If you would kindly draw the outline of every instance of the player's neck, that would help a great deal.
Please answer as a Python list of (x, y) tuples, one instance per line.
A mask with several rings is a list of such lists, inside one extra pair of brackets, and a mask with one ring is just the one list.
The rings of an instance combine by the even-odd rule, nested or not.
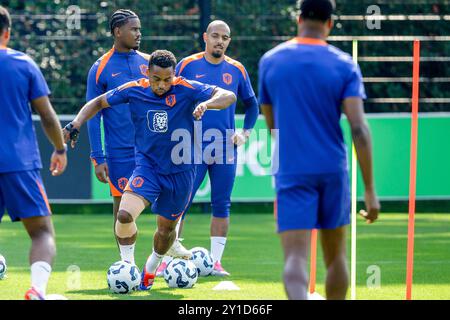
[(300, 29), (297, 36), (300, 38), (310, 38), (315, 39), (326, 40), (326, 36), (325, 35), (322, 31), (316, 30), (306, 29), (302, 29), (301, 31)]
[(114, 49), (116, 52), (123, 53), (128, 53), (132, 51), (134, 49), (130, 49), (123, 46), (118, 43), (114, 43)]
[(220, 58), (216, 58), (214, 57), (206, 51), (205, 52), (205, 58), (209, 63), (214, 64), (220, 64), (225, 59), (225, 55), (222, 55)]

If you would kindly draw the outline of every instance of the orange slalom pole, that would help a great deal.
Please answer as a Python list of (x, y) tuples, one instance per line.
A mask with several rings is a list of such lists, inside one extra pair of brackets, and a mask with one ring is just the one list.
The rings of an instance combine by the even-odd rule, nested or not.
[(412, 102), (411, 131), (410, 171), (409, 202), (408, 238), (407, 253), (406, 293), (406, 299), (411, 300), (412, 293), (413, 271), (414, 249), (414, 234), (416, 186), (417, 158), (418, 128), (418, 114), (419, 92), (419, 75), (420, 53), (420, 40), (414, 40), (413, 61), (413, 79)]
[(316, 271), (317, 251), (317, 229), (313, 229), (311, 232), (311, 245), (310, 272), (310, 285), (309, 290), (310, 294), (314, 293), (315, 292), (316, 280)]

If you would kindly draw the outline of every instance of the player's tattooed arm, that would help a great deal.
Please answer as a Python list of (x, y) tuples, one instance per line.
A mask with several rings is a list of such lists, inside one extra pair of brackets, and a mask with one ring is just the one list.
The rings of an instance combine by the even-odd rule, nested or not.
[(199, 104), (195, 109), (193, 113), (194, 117), (199, 121), (207, 109), (224, 109), (228, 108), (231, 104), (235, 103), (237, 99), (236, 95), (232, 92), (221, 88), (216, 87), (214, 90), (210, 99)]
[(77, 141), (79, 132), (81, 126), (90, 119), (102, 109), (110, 106), (109, 105), (105, 93), (91, 100), (85, 104), (72, 122), (65, 126), (63, 130), (63, 134), (65, 142), (70, 140), (72, 148), (74, 147)]

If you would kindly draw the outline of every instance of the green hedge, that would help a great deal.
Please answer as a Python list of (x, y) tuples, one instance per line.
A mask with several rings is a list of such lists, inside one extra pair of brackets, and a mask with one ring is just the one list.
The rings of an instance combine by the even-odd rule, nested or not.
[[(202, 49), (199, 44), (199, 9), (195, 0), (165, 1), (161, 0), (145, 1), (76, 1), (82, 11), (81, 30), (71, 30), (66, 27), (65, 15), (69, 1), (38, 1), (0, 0), (1, 4), (8, 7), (13, 17), (13, 29), (11, 47), (26, 52), (36, 60), (41, 67), (53, 93), (52, 100), (58, 113), (75, 113), (84, 101), (87, 72), (94, 61), (111, 47), (112, 42), (108, 28), (108, 18), (116, 8), (131, 8), (141, 16), (144, 39), (141, 50), (149, 52), (162, 48), (173, 51), (178, 59)], [(212, 19), (223, 19), (231, 25), (233, 39), (228, 54), (246, 65), (256, 91), (257, 81), (257, 65), (262, 54), (282, 41), (279, 37), (290, 37), (296, 35), (295, 12), (295, 1), (279, 0), (275, 2), (267, 0), (212, 0)], [(436, 21), (381, 21), (381, 30), (369, 30), (363, 21), (337, 20), (332, 35), (345, 35), (349, 36), (376, 35), (443, 36), (450, 34), (450, 23), (442, 17), (450, 14), (450, 1), (428, 1), (422, 0), (394, 1), (377, 1), (383, 15), (393, 14), (398, 15), (438, 14), (443, 19)], [(361, 62), (360, 66), (365, 77), (411, 77), (412, 62)], [(412, 56), (412, 42), (374, 42), (360, 42), (359, 56)], [(411, 96), (411, 83), (366, 83), (368, 98), (407, 98)], [(365, 15), (368, 6), (375, 3), (371, 0), (338, 1), (336, 15)], [(421, 55), (429, 57), (450, 56), (450, 42), (423, 41)], [(450, 66), (449, 62), (424, 62), (421, 66), (421, 77), (448, 77)], [(420, 97), (425, 98), (444, 98), (449, 91), (449, 83), (437, 83), (423, 82), (421, 86)], [(376, 104), (368, 102), (365, 109), (369, 112), (396, 112), (410, 110), (410, 104)], [(450, 111), (450, 104), (420, 104), (421, 111)], [(351, 42), (330, 42), (350, 54)], [(237, 111), (242, 111), (240, 104)]]

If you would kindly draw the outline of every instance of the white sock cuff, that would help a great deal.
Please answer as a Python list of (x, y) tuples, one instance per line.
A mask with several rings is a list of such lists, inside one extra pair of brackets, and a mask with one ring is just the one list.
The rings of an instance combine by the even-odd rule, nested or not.
[(226, 242), (227, 238), (228, 237), (223, 237), (211, 236), (211, 240), (214, 241), (218, 241), (224, 243)]
[(32, 272), (35, 271), (42, 269), (48, 272), (49, 273), (51, 273), (52, 269), (51, 265), (48, 263), (44, 261), (35, 261), (31, 266), (31, 270)]

